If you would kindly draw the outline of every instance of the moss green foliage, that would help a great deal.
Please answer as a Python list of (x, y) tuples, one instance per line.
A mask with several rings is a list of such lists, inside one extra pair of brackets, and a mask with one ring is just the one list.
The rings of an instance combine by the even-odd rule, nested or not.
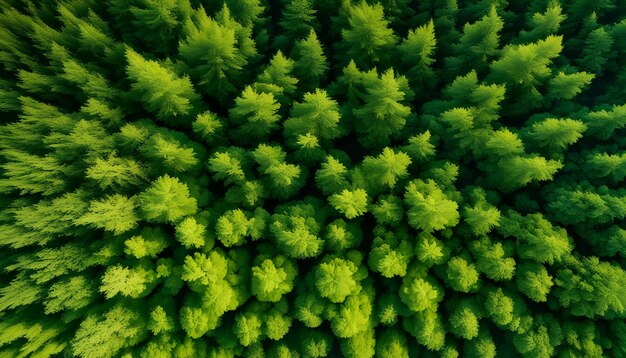
[(348, 357), (352, 358), (465, 357), (626, 357), (626, 0), (611, 0), (0, 0), (0, 357)]

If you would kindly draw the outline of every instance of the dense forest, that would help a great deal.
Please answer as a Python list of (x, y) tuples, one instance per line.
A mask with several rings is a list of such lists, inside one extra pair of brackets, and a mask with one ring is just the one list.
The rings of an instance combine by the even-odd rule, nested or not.
[(342, 357), (567, 357), (626, 357), (626, 0), (0, 0), (0, 357)]

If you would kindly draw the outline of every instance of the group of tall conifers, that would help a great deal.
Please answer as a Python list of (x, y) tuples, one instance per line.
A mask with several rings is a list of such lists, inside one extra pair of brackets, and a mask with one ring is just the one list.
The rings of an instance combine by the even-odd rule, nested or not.
[(626, 2), (615, 0), (367, 0), (58, 0), (0, 0), (0, 357), (314, 357), (626, 357)]

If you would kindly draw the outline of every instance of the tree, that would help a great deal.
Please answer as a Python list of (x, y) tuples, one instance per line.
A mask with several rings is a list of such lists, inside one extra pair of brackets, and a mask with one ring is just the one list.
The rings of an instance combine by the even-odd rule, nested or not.
[(371, 211), (375, 218), (378, 224), (385, 224), (396, 225), (400, 223), (404, 216), (404, 209), (402, 200), (396, 196), (390, 195), (385, 196), (381, 196), (376, 203), (371, 206)]
[(390, 278), (395, 276), (404, 277), (407, 271), (408, 265), (414, 254), (414, 248), (408, 240), (398, 238), (401, 234), (401, 232), (396, 233), (392, 232), (382, 232), (374, 238), (368, 261), (371, 271), (380, 273), (383, 277)]
[(305, 355), (309, 357), (326, 357), (330, 352), (333, 346), (333, 337), (320, 330), (307, 330), (302, 332), (301, 338), (300, 342), (301, 352)]
[(584, 69), (596, 74), (601, 75), (603, 71), (603, 67), (611, 50), (613, 44), (613, 40), (610, 35), (602, 26), (592, 31), (585, 42), (585, 47), (582, 53), (582, 57), (578, 60), (578, 64)]
[(305, 177), (302, 172), (300, 166), (285, 162), (286, 154), (280, 146), (270, 146), (265, 144), (261, 144), (252, 152), (252, 156), (259, 166), (259, 171), (266, 176), (265, 185), (270, 189), (273, 196), (280, 198), (286, 198), (296, 193), (299, 188), (304, 184)]
[(362, 135), (362, 144), (368, 147), (375, 147), (388, 145), (391, 136), (398, 133), (405, 125), (411, 109), (403, 103), (411, 98), (407, 93), (407, 81), (405, 77), (401, 76), (397, 77), (392, 69), (389, 69), (379, 77), (363, 83), (366, 93), (363, 97), (365, 104), (363, 107), (354, 109), (353, 113), (356, 117), (356, 121), (355, 126), (358, 133)]
[(315, 179), (317, 187), (326, 195), (338, 192), (345, 189), (349, 186), (346, 176), (348, 171), (344, 164), (332, 156), (328, 155), (325, 162), (322, 163), (321, 168), (315, 173)]
[(345, 215), (346, 219), (353, 219), (367, 212), (368, 200), (368, 196), (366, 191), (360, 188), (351, 191), (347, 189), (345, 189), (339, 193), (333, 194), (328, 200), (330, 205), (334, 207), (336, 210)]
[(452, 46), (453, 50), (454, 56), (446, 59), (446, 63), (452, 73), (458, 74), (466, 72), (472, 68), (482, 73), (486, 68), (487, 63), (494, 57), (498, 50), (500, 37), (499, 32), (504, 28), (504, 23), (498, 14), (495, 6), (492, 6), (488, 14), (475, 23), (466, 23), (463, 28), (463, 33), (458, 44)]
[(321, 44), (315, 31), (312, 29), (306, 38), (296, 42), (292, 52), (292, 56), (295, 60), (294, 65), (294, 73), (299, 80), (299, 87), (311, 91), (318, 88), (328, 70), (328, 64)]
[(249, 62), (249, 55), (242, 50), (236, 27), (227, 25), (209, 17), (202, 8), (195, 11), (193, 17), (185, 21), (184, 32), (185, 36), (179, 45), (179, 55), (191, 69), (191, 76), (204, 93), (222, 100), (235, 90), (244, 67)]
[(56, 282), (51, 286), (47, 297), (44, 303), (46, 314), (52, 314), (65, 311), (74, 311), (79, 310), (91, 304), (97, 298), (95, 286), (86, 276), (79, 275), (70, 277)]
[(559, 56), (563, 48), (562, 43), (562, 36), (551, 35), (532, 44), (520, 45), (508, 45), (502, 51), (502, 56), (497, 60), (491, 63), (491, 72), (488, 78), (495, 82), (507, 84), (507, 94), (509, 98), (515, 97), (519, 100), (513, 105), (508, 106), (508, 111), (514, 114), (525, 113), (530, 108), (538, 107), (541, 99), (541, 95), (537, 88), (553, 72), (550, 68), (553, 59)]
[(372, 311), (372, 299), (364, 293), (349, 295), (341, 305), (337, 305), (330, 319), (331, 327), (334, 334), (340, 338), (347, 338), (358, 337), (360, 333), (366, 333), (370, 324), (370, 318)]
[(284, 9), (281, 14), (279, 25), (281, 28), (281, 34), (284, 34), (276, 37), (276, 47), (282, 47), (283, 44), (292, 43), (297, 39), (303, 38), (313, 30), (317, 28), (317, 23), (315, 18), (316, 12), (311, 0), (291, 0), (286, 4)]
[(408, 144), (402, 147), (402, 150), (409, 155), (413, 162), (422, 162), (436, 154), (435, 153), (435, 146), (430, 142), (431, 138), (431, 134), (428, 130), (423, 133), (413, 136), (408, 139)]
[(362, 239), (362, 233), (359, 226), (353, 223), (347, 223), (342, 219), (337, 219), (327, 225), (325, 236), (325, 246), (329, 249), (338, 252), (342, 252), (345, 250), (356, 248)]
[(225, 184), (242, 183), (245, 179), (245, 173), (242, 167), (240, 160), (228, 151), (217, 152), (212, 155), (208, 162), (208, 170), (214, 173), (213, 177), (217, 180), (221, 180), (225, 182)]
[(130, 347), (142, 341), (147, 333), (145, 326), (142, 322), (140, 313), (133, 307), (128, 307), (118, 304), (101, 314), (90, 314), (82, 321), (71, 342), (72, 353), (78, 356), (88, 358), (102, 357), (112, 354), (116, 354), (126, 347)]
[(245, 243), (247, 237), (257, 240), (262, 237), (270, 215), (263, 208), (257, 208), (254, 213), (249, 212), (245, 212), (239, 209), (229, 210), (217, 219), (215, 230), (217, 238), (225, 247), (238, 246)]
[(613, 135), (616, 130), (626, 127), (626, 105), (620, 105), (618, 106), (613, 106), (610, 111), (603, 109), (596, 111), (590, 112), (585, 116), (584, 121), (588, 129), (587, 131), (589, 135), (601, 140), (607, 140)]
[(155, 278), (154, 271), (148, 270), (142, 267), (124, 267), (120, 265), (116, 265), (108, 268), (102, 277), (102, 284), (99, 290), (109, 299), (119, 294), (123, 296), (134, 298), (138, 298), (148, 293), (152, 282)]
[(403, 320), (403, 327), (408, 333), (415, 337), (418, 343), (424, 346), (429, 350), (434, 351), (439, 351), (444, 348), (445, 340), (445, 335), (444, 326), (441, 318), (435, 309), (428, 309), (416, 313), (412, 316), (408, 317)]
[(197, 222), (194, 217), (187, 217), (180, 222), (176, 227), (176, 238), (184, 247), (189, 248), (202, 248), (205, 244), (205, 231), (206, 227), (202, 224)]
[(596, 257), (580, 257), (570, 256), (565, 259), (563, 268), (557, 271), (554, 281), (554, 294), (558, 299), (559, 305), (567, 309), (572, 315), (592, 318), (596, 317), (617, 318), (623, 318), (626, 314), (625, 289), (626, 291), (626, 272), (620, 267), (605, 261), (601, 261)]
[(140, 54), (129, 48), (126, 51), (126, 56), (128, 63), (126, 70), (127, 76), (132, 82), (131, 86), (133, 90), (141, 100), (148, 111), (155, 113), (158, 119), (164, 122), (173, 124), (184, 123), (186, 116), (191, 113), (195, 102), (198, 98), (188, 77), (180, 78), (168, 69), (154, 61), (144, 59)]
[(528, 25), (531, 30), (527, 31), (524, 30), (520, 31), (520, 39), (526, 42), (531, 42), (540, 40), (550, 35), (554, 35), (558, 34), (562, 23), (566, 18), (566, 16), (562, 14), (562, 9), (558, 2), (550, 1), (548, 4), (544, 13), (536, 12), (528, 20)]
[(525, 262), (520, 265), (516, 271), (515, 280), (516, 285), (519, 290), (532, 300), (536, 302), (546, 302), (551, 289), (554, 284), (551, 276), (546, 269), (544, 265), (534, 262)]
[(586, 129), (586, 125), (580, 121), (569, 119), (564, 119), (548, 118), (531, 126), (528, 130), (527, 137), (530, 142), (541, 148), (545, 148), (550, 153), (554, 153), (565, 150), (568, 146), (575, 143), (584, 135), (582, 134)]
[(480, 332), (478, 337), (470, 341), (464, 341), (464, 356), (474, 358), (482, 357), (487, 358), (495, 358), (497, 355), (496, 346), (491, 337), (486, 331)]
[(466, 206), (464, 209), (464, 219), (470, 226), (474, 235), (478, 236), (486, 234), (499, 224), (501, 212), (495, 207), (488, 203), (486, 199), (486, 194), (484, 190), (480, 189), (474, 189), (470, 194), (474, 202), (474, 207)]
[(376, 358), (388, 357), (407, 358), (409, 357), (409, 353), (407, 341), (405, 334), (401, 331), (396, 329), (387, 329), (377, 336), (376, 349)]
[(297, 274), (297, 268), (287, 259), (281, 256), (277, 256), (272, 259), (266, 259), (252, 268), (251, 292), (260, 302), (277, 302), (281, 299), (283, 295), (289, 292), (293, 289), (293, 281)]
[(326, 91), (318, 89), (314, 92), (309, 92), (304, 94), (303, 101), (294, 103), (290, 113), (290, 117), (284, 122), (284, 128), (285, 136), (292, 137), (302, 135), (311, 134), (323, 140), (331, 140), (336, 138), (342, 136), (345, 132), (340, 123), (341, 116), (340, 116), (338, 103), (327, 95)]
[(87, 169), (86, 174), (86, 178), (92, 180), (103, 190), (112, 190), (117, 191), (127, 189), (141, 185), (148, 179), (144, 168), (141, 163), (131, 158), (118, 157), (114, 154), (110, 154), (106, 159), (99, 158), (95, 160), (94, 164)]
[(163, 134), (159, 133), (152, 135), (140, 148), (140, 152), (144, 157), (152, 162), (157, 163), (161, 166), (165, 172), (172, 173), (177, 173), (192, 172), (197, 170), (199, 166), (198, 153), (191, 147), (182, 142), (172, 135), (167, 135), (165, 131)]
[(159, 253), (160, 253), (168, 247), (170, 243), (167, 233), (160, 229), (154, 227), (144, 226), (138, 234), (127, 239), (124, 243), (124, 253), (128, 255), (139, 259), (144, 258), (156, 258)]
[(122, 7), (118, 8), (118, 16), (129, 16), (122, 12), (128, 12), (132, 17), (130, 21), (135, 38), (144, 43), (145, 48), (151, 48), (158, 52), (169, 53), (176, 44), (178, 35), (184, 21), (189, 17), (192, 10), (190, 2), (186, 0), (182, 1), (166, 0), (167, 1), (145, 0), (133, 2), (134, 6), (127, 7), (130, 3), (125, 3)]
[(590, 171), (589, 175), (593, 177), (598, 177), (603, 178), (607, 177), (614, 182), (621, 182), (626, 176), (626, 154), (620, 154), (596, 153), (589, 156), (584, 165)]
[(43, 195), (50, 195), (63, 192), (67, 186), (66, 178), (66, 174), (69, 170), (69, 166), (59, 163), (54, 157), (48, 156), (40, 156), (31, 154), (17, 150), (3, 150), (2, 155), (6, 161), (0, 165), (4, 171), (3, 176), (0, 180), (0, 192), (7, 193), (18, 191), (23, 194), (30, 193), (39, 193)]
[(443, 289), (438, 285), (434, 279), (426, 277), (418, 272), (409, 272), (403, 279), (399, 294), (400, 298), (404, 304), (406, 304), (412, 312), (419, 312), (437, 309), (438, 304), (443, 298)]
[(558, 72), (548, 83), (548, 87), (547, 96), (553, 100), (571, 100), (583, 91), (583, 89), (589, 85), (595, 76), (592, 74), (585, 72), (577, 72), (569, 74), (565, 74), (564, 72)]
[(432, 18), (429, 23), (409, 31), (407, 36), (398, 46), (398, 50), (401, 56), (400, 58), (406, 71), (407, 77), (412, 84), (416, 86), (416, 92), (419, 96), (420, 92), (433, 88), (436, 81), (435, 74), (432, 67), (435, 61), (433, 57), (436, 47), (437, 41), (435, 35), (435, 27)]
[(426, 182), (418, 179), (409, 183), (406, 187), (405, 197), (404, 195), (405, 202), (409, 208), (408, 213), (408, 222), (412, 227), (430, 232), (454, 226), (459, 222), (458, 204), (448, 198), (444, 192), (440, 189), (434, 181), (430, 179)]
[(548, 67), (551, 63), (552, 59), (559, 55), (562, 49), (562, 37), (550, 35), (545, 39), (526, 45), (508, 46), (504, 48), (501, 58), (495, 61), (491, 65), (491, 75), (493, 80), (501, 82), (526, 86), (533, 88), (552, 72)]
[(398, 181), (408, 175), (407, 167), (412, 163), (410, 157), (405, 153), (400, 151), (396, 153), (390, 147), (385, 147), (381, 154), (376, 157), (367, 157), (363, 160), (362, 169), (367, 179), (368, 184), (368, 188), (372, 191), (376, 192), (380, 190), (393, 189)]
[(565, 257), (569, 255), (572, 249), (571, 239), (569, 238), (565, 229), (554, 226), (540, 214), (530, 214), (525, 217), (515, 212), (511, 211), (501, 218), (501, 224), (498, 230), (504, 237), (517, 237), (516, 244), (520, 258), (534, 260), (541, 263), (547, 263), (552, 264), (560, 261)]
[(143, 216), (146, 220), (159, 223), (164, 222), (174, 222), (185, 216), (195, 214), (197, 210), (196, 199), (189, 196), (189, 191), (187, 185), (183, 183), (182, 184), (178, 178), (165, 175), (154, 180), (149, 187), (138, 196), (138, 205)]
[(260, 16), (264, 11), (265, 9), (260, 0), (225, 0), (225, 5), (232, 11), (238, 22), (245, 26), (249, 26), (255, 24), (260, 20)]
[(558, 188), (550, 195), (550, 199), (547, 208), (547, 212), (551, 214), (552, 219), (559, 223), (566, 225), (574, 225), (583, 223), (594, 224), (594, 225), (610, 223), (616, 219), (620, 220), (626, 217), (626, 205), (623, 204), (623, 194), (613, 195), (610, 192), (603, 195), (599, 194), (591, 188), (578, 188), (571, 190), (563, 188)]
[(534, 181), (546, 181), (551, 180), (557, 171), (563, 167), (562, 162), (555, 160), (549, 160), (540, 156), (532, 156), (528, 157), (516, 156), (509, 159), (503, 160), (498, 163), (498, 167), (500, 170), (499, 178), (507, 178), (506, 182), (499, 180), (497, 185), (505, 192), (509, 192), (524, 186)]
[(479, 287), (480, 281), (480, 277), (475, 265), (470, 261), (462, 257), (454, 257), (448, 261), (445, 281), (453, 290), (466, 293), (474, 291)]
[(479, 318), (471, 306), (461, 304), (452, 311), (449, 317), (450, 327), (451, 332), (460, 338), (469, 341), (477, 337), (479, 333)]
[(78, 224), (89, 225), (106, 230), (118, 235), (128, 231), (136, 227), (139, 219), (135, 211), (136, 205), (136, 197), (129, 198), (118, 194), (114, 194), (100, 200), (91, 202), (88, 211), (81, 217), (74, 221)]
[(207, 112), (199, 114), (196, 119), (192, 124), (192, 128), (194, 132), (202, 138), (206, 143), (211, 144), (218, 142), (223, 135), (223, 131), (224, 127), (223, 119), (218, 118), (218, 116), (214, 113), (207, 111)]
[(255, 90), (262, 93), (272, 94), (280, 104), (285, 105), (289, 103), (298, 83), (298, 79), (292, 76), (294, 68), (294, 61), (284, 56), (279, 49), (264, 70), (258, 77), (254, 85)]
[(346, 49), (346, 57), (352, 59), (360, 66), (368, 66), (380, 61), (379, 54), (384, 53), (392, 48), (396, 44), (397, 39), (384, 16), (383, 7), (379, 4), (370, 5), (364, 1), (356, 5), (350, 5), (348, 9), (348, 20), (349, 28), (341, 30), (342, 44)]
[(328, 299), (334, 303), (341, 303), (351, 294), (356, 292), (359, 286), (356, 277), (357, 267), (353, 262), (338, 258), (328, 259), (321, 263), (315, 270), (315, 284), (320, 296)]
[(317, 256), (321, 253), (324, 242), (318, 235), (321, 229), (316, 218), (316, 209), (313, 205), (301, 203), (284, 206), (278, 209), (272, 216), (272, 221), (269, 228), (278, 247), (284, 252), (287, 257), (294, 258), (304, 258)]
[(478, 271), (484, 274), (491, 279), (497, 281), (504, 281), (512, 279), (515, 272), (516, 264), (515, 260), (506, 253), (501, 242), (493, 242), (488, 237), (484, 237), (479, 240), (473, 241), (470, 245), (471, 252), (475, 260)]
[(235, 101), (235, 106), (230, 111), (230, 115), (234, 123), (238, 125), (234, 135), (241, 137), (247, 138), (246, 141), (261, 141), (267, 138), (273, 129), (277, 129), (280, 117), (277, 113), (280, 107), (272, 93), (257, 92), (249, 85)]

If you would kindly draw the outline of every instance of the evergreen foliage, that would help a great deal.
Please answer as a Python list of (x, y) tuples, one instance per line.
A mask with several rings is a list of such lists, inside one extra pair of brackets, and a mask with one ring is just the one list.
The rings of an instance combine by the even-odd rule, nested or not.
[(386, 357), (626, 357), (626, 2), (617, 0), (340, 0), (62, 0), (0, 0), (0, 357)]

